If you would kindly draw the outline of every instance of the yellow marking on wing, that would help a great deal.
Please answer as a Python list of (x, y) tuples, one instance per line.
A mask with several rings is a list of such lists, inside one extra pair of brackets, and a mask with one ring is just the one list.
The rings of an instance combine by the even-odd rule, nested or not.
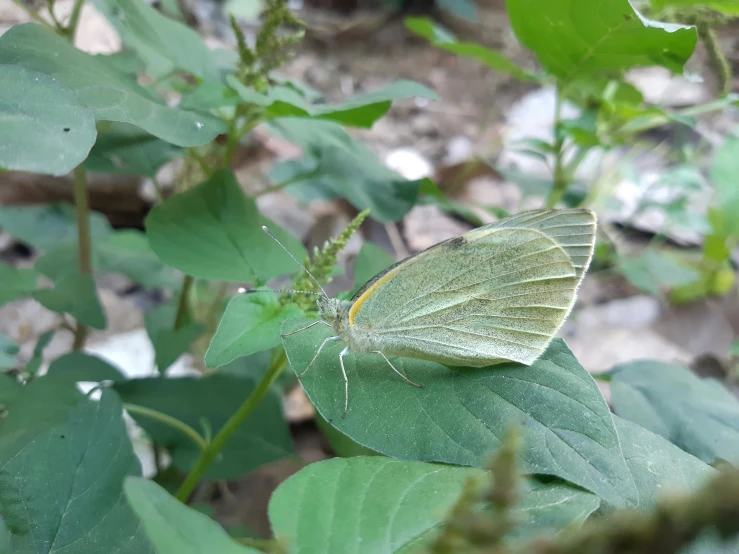
[(355, 316), (361, 306), (371, 295), (377, 288), (388, 280), (405, 264), (402, 264), (387, 273), (379, 279), (362, 294), (354, 303), (349, 312), (349, 320), (350, 326), (354, 324)]

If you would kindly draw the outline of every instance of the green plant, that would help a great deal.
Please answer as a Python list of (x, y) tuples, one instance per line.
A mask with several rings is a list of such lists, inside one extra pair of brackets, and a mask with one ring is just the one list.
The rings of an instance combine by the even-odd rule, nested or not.
[[(594, 381), (559, 338), (529, 369), (511, 363), (472, 371), (416, 360), (397, 360), (401, 370), (425, 383), (424, 391), (402, 385), (373, 356), (348, 356), (353, 385), (351, 412), (340, 419), (342, 388), (336, 355), (322, 356), (302, 382), (333, 445), (348, 456), (308, 465), (276, 490), (268, 512), (275, 539), (233, 539), (209, 516), (185, 505), (202, 480), (232, 480), (268, 462), (295, 456), (280, 402), (289, 367), (304, 367), (325, 335), (322, 328), (280, 337), (316, 318), (312, 296), (265, 290), (273, 279), (289, 275), (294, 286), (310, 291), (315, 283), (260, 229), (264, 224), (324, 285), (334, 273), (339, 252), (367, 214), (381, 222), (398, 221), (421, 199), (464, 213), (429, 181), (408, 181), (381, 165), (343, 126), (370, 127), (398, 97), (435, 94), (418, 84), (402, 81), (338, 104), (315, 103), (300, 84), (277, 79), (272, 73), (296, 43), (298, 22), (282, 0), (268, 1), (262, 30), (253, 48), (238, 34), (238, 60), (223, 62), (189, 28), (139, 0), (93, 0), (121, 34), (127, 50), (119, 56), (88, 56), (70, 46), (82, 1), (77, 1), (68, 25), (31, 13), (38, 23), (15, 26), (0, 38), (0, 164), (5, 169), (74, 176), (75, 206), (0, 207), (0, 227), (41, 252), (32, 270), (0, 265), (0, 303), (31, 296), (58, 315), (57, 331), (74, 334), (74, 350), (53, 360), (45, 374), (38, 371), (50, 333), (41, 337), (30, 360), (21, 359), (12, 339), (0, 337), (0, 551), (24, 553), (341, 552), (519, 552), (585, 551), (595, 535), (603, 552), (642, 552), (656, 544), (671, 553), (686, 545), (706, 553), (736, 532), (736, 496), (716, 493), (735, 490), (736, 475), (719, 476), (709, 463), (739, 461), (739, 402), (718, 384), (655, 365), (614, 370), (615, 410), (627, 420), (612, 415)], [(309, 258), (300, 241), (261, 215), (253, 196), (246, 196), (230, 168), (236, 150), (258, 123), (302, 147), (303, 157), (276, 165), (267, 176), (271, 183), (255, 195), (286, 189), (300, 198), (343, 197), (361, 213), (345, 231)], [(103, 359), (82, 352), (89, 329), (107, 325), (93, 277), (100, 272), (120, 272), (144, 287), (168, 290), (171, 300), (146, 314), (146, 329), (156, 352), (156, 376), (132, 379)], [(160, 198), (146, 220), (146, 232), (114, 229), (88, 205), (87, 172), (112, 171), (154, 177), (163, 163), (182, 157), (185, 168), (174, 194)], [(678, 68), (693, 48), (695, 32), (635, 31), (640, 55)], [(147, 433), (160, 464), (155, 480), (143, 480), (123, 418), (124, 408)], [(172, 378), (167, 369), (202, 338), (208, 345), (202, 377)], [(367, 243), (358, 254), (355, 289), (394, 260)], [(555, 59), (546, 65), (564, 90), (568, 75), (614, 69), (599, 52), (560, 73)], [(512, 17), (525, 11), (532, 26), (553, 15), (569, 22), (558, 2), (530, 11), (530, 0), (509, 0)], [(560, 160), (549, 202), (565, 197), (571, 167), (561, 159), (566, 143), (560, 134), (551, 146)], [(659, 491), (668, 488), (697, 491), (685, 501), (658, 502)], [(680, 390), (681, 409), (648, 400)], [(223, 283), (238, 283), (264, 291), (231, 296)], [(176, 107), (167, 106), (158, 95), (176, 90), (183, 98)], [(99, 382), (94, 394), (82, 395), (76, 383)], [(141, 68), (155, 83), (145, 88), (136, 82)], [(690, 507), (693, 498), (713, 507), (706, 512)], [(549, 39), (567, 48), (567, 34)], [(161, 465), (161, 451), (169, 453), (171, 467)], [(41, 286), (43, 274), (54, 286)]]

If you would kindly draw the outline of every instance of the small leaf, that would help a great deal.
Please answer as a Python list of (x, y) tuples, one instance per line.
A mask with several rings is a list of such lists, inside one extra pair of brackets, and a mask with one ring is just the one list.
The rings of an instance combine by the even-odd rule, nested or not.
[[(563, 342), (556, 338), (545, 353), (530, 367), (509, 362), (485, 368), (450, 368), (434, 362), (393, 357), (394, 365), (411, 380), (425, 387), (419, 389), (404, 383), (377, 354), (349, 354), (345, 358), (349, 387), (349, 412), (342, 419), (344, 388), (338, 356), (344, 344), (328, 343), (301, 382), (309, 398), (326, 420), (358, 443), (389, 456), (403, 459), (440, 462), (481, 467), (496, 450), (510, 425), (520, 423), (524, 445), (520, 456), (527, 471), (558, 476), (592, 491), (612, 503), (628, 505), (637, 494), (626, 466), (608, 408), (592, 377), (583, 369)], [(322, 341), (331, 335), (331, 331), (320, 325), (282, 338), (292, 369), (299, 375), (310, 362)], [(311, 321), (297, 319), (286, 322), (282, 333), (290, 333)]]
[(164, 489), (152, 481), (136, 477), (130, 477), (125, 480), (124, 489), (128, 503), (141, 520), (147, 535), (157, 550), (158, 554), (210, 554), (216, 552), (220, 554), (260, 554), (258, 550), (238, 544), (211, 518), (185, 505), (173, 497)]
[(205, 356), (205, 362), (208, 367), (219, 367), (241, 357), (272, 348), (281, 343), (280, 330), (284, 321), (302, 316), (303, 312), (297, 305), (291, 304), (282, 305), (275, 294), (265, 290), (264, 292), (243, 294), (236, 296), (229, 302)]
[(675, 73), (681, 73), (685, 62), (690, 58), (696, 45), (697, 35), (694, 28), (682, 25), (650, 21), (636, 11), (628, 0), (533, 0), (508, 0), (506, 5), (512, 27), (519, 40), (536, 54), (544, 69), (562, 81), (569, 81), (581, 75), (655, 65), (663, 66)]
[(384, 270), (395, 263), (395, 259), (383, 249), (370, 242), (364, 242), (356, 258), (354, 269), (354, 281), (356, 290), (360, 288), (371, 279)]
[(100, 382), (104, 381), (121, 382), (125, 381), (126, 377), (122, 374), (120, 370), (101, 358), (96, 356), (79, 352), (71, 352), (57, 358), (50, 364), (47, 375), (54, 377), (57, 382), (62, 382), (62, 380), (66, 380), (72, 383), (83, 382)]
[(471, 42), (458, 42), (451, 33), (439, 27), (426, 17), (407, 17), (404, 22), (407, 29), (428, 40), (435, 46), (446, 51), (464, 57), (474, 59), (486, 65), (492, 69), (508, 73), (520, 80), (527, 81), (536, 81), (541, 80), (536, 76), (523, 70), (510, 60), (498, 52), (489, 49), (479, 44)]
[(250, 282), (257, 280), (264, 281), (280, 275), (293, 272), (298, 269), (294, 261), (261, 228), (264, 224), (297, 259), (304, 259), (307, 254), (301, 244), (282, 229), (259, 214), (255, 201), (245, 196), (231, 171), (222, 170), (215, 173), (210, 179), (191, 189), (173, 196), (154, 208), (146, 220), (147, 233), (151, 247), (164, 262), (190, 275), (205, 279)]
[[(51, 76), (61, 85), (73, 91), (79, 104), (91, 111), (97, 121), (114, 121), (132, 124), (168, 142), (181, 146), (197, 146), (209, 142), (226, 129), (222, 121), (208, 114), (191, 112), (168, 107), (127, 76), (108, 66), (105, 61), (78, 50), (68, 41), (50, 30), (36, 24), (29, 23), (14, 26), (0, 38), (0, 64), (13, 64)], [(56, 108), (56, 104), (51, 102), (49, 109)]]
[[(250, 379), (216, 373), (204, 378), (160, 378), (136, 379), (114, 385), (122, 399), (126, 402), (157, 410), (186, 423), (197, 430), (202, 428), (201, 421), (206, 420), (215, 435), (255, 388), (255, 382)], [(234, 479), (266, 463), (288, 457), (292, 451), (289, 429), (283, 417), (280, 398), (275, 391), (271, 391), (231, 437), (207, 472), (206, 477), (212, 479)], [(132, 415), (157, 444), (167, 449), (171, 455), (174, 466), (183, 471), (189, 471), (199, 456), (199, 451), (189, 438), (176, 429), (132, 412)]]
[(107, 326), (106, 317), (98, 298), (94, 279), (89, 275), (77, 274), (66, 276), (55, 282), (54, 288), (38, 290), (32, 295), (35, 299), (49, 310), (59, 313), (68, 313), (80, 322), (96, 329), (103, 329)]
[[(123, 497), (123, 482), (126, 476), (140, 474), (140, 465), (127, 434), (120, 402), (114, 392), (106, 389), (98, 402), (84, 398), (72, 387), (57, 387), (45, 376), (26, 386), (7, 411), (0, 440), (0, 495), (3, 499), (0, 509), (0, 515), (10, 522), (13, 552), (30, 554), (63, 552), (71, 554), (85, 554), (93, 552), (115, 552), (119, 554), (154, 554), (155, 550), (146, 537), (139, 521)], [(21, 429), (24, 436), (19, 442), (17, 432), (11, 432), (11, 427), (15, 430)], [(64, 395), (75, 402), (61, 401)]]
[[(346, 459), (337, 458), (309, 465), (280, 485), (270, 500), (269, 515), (273, 530), (278, 539), (283, 538), (306, 554), (342, 554), (348, 552), (384, 554), (420, 552), (424, 542), (433, 535), (456, 501), (468, 479), (484, 479), (485, 472), (475, 469), (395, 460), (383, 457), (354, 457)], [(523, 488), (521, 504), (513, 513), (525, 523), (519, 528), (519, 537), (538, 532), (555, 532), (571, 524), (579, 524), (598, 506), (599, 500), (593, 495), (565, 484), (545, 485), (534, 483)]]
[(42, 334), (39, 338), (34, 348), (33, 355), (26, 366), (25, 370), (29, 375), (34, 376), (36, 375), (41, 365), (43, 357), (43, 352), (50, 342), (55, 334), (55, 330), (53, 329)]
[(196, 322), (190, 322), (175, 330), (174, 326), (176, 314), (176, 306), (172, 304), (166, 304), (148, 312), (145, 315), (145, 328), (155, 350), (155, 364), (159, 372), (164, 374), (168, 368), (176, 362), (184, 353), (188, 351), (193, 342), (205, 331), (204, 326)]
[(0, 373), (3, 370), (13, 369), (17, 367), (18, 363), (16, 359), (19, 349), (18, 345), (12, 340), (4, 334), (0, 333)]
[(171, 161), (183, 156), (183, 149), (160, 139), (132, 125), (126, 123), (106, 122), (100, 124), (98, 138), (83, 165), (86, 170), (93, 172), (138, 175), (149, 177), (154, 177), (160, 168)]
[(611, 395), (615, 413), (663, 437), (682, 449), (707, 463), (722, 459), (735, 463), (739, 462), (739, 401), (717, 381), (710, 379), (701, 379), (687, 369), (678, 365), (655, 361), (637, 361), (615, 366), (611, 371)]
[(94, 0), (93, 4), (101, 11), (120, 34), (124, 44), (134, 51), (146, 62), (152, 76), (156, 78), (171, 72), (176, 69), (185, 70), (202, 79), (216, 81), (220, 78), (215, 61), (211, 52), (201, 37), (194, 31), (182, 23), (168, 18), (142, 0)]
[(4, 264), (0, 264), (0, 306), (7, 303), (22, 297), (30, 295), (37, 287), (37, 281), (39, 277), (39, 273), (34, 270), (18, 268)]
[(18, 65), (0, 65), (0, 88), (2, 96), (0, 100), (0, 142), (4, 145), (0, 150), (0, 166), (8, 169), (55, 175), (65, 175), (86, 158), (96, 139), (95, 119), (90, 111), (79, 103), (73, 92), (48, 75), (30, 70)]

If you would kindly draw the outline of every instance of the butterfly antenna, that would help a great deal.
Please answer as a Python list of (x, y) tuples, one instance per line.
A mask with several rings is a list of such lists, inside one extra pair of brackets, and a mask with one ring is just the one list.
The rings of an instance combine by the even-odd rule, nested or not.
[(324, 296), (320, 293), (309, 291), (303, 291), (288, 289), (274, 289), (270, 288), (248, 289), (248, 290), (242, 287), (237, 291), (241, 294), (264, 293), (268, 292), (280, 294), (281, 293), (296, 293), (309, 294), (311, 295)]
[(262, 226), (262, 229), (290, 256), (306, 273), (316, 284), (319, 288), (324, 297), (329, 298), (326, 292), (316, 278), (309, 272), (307, 268), (294, 257), (288, 250), (269, 230), (266, 226)]

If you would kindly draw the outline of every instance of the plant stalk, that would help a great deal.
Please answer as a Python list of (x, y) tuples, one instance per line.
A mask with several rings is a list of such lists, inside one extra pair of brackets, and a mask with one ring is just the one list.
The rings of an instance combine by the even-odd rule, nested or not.
[(732, 88), (732, 71), (731, 66), (719, 44), (716, 35), (709, 22), (705, 21), (698, 21), (696, 24), (696, 29), (698, 36), (705, 48), (716, 75), (719, 94), (723, 96), (729, 94)]
[(34, 10), (28, 6), (21, 0), (13, 0), (14, 4), (24, 11), (28, 16), (38, 23), (48, 28), (56, 30), (54, 26), (52, 25), (42, 17)]
[(217, 433), (213, 439), (201, 453), (198, 459), (177, 492), (176, 498), (182, 502), (186, 502), (205, 473), (231, 436), (243, 423), (263, 399), (286, 366), (286, 358), (284, 351), (272, 364), (256, 387), (237, 410)]
[[(77, 218), (78, 240), (78, 269), (80, 274), (92, 275), (92, 250), (90, 230), (89, 205), (89, 194), (87, 186), (86, 172), (81, 166), (77, 166), (74, 170), (74, 196)], [(87, 334), (87, 329), (85, 325), (77, 321), (72, 349), (75, 351), (81, 350), (84, 346)]]
[(567, 189), (569, 182), (565, 172), (563, 159), (564, 153), (564, 137), (561, 131), (562, 88), (558, 85), (556, 89), (556, 95), (554, 121), (554, 138), (555, 160), (552, 189), (546, 201), (546, 208), (554, 208), (564, 195)]
[(135, 404), (124, 403), (123, 406), (125, 410), (132, 414), (138, 414), (160, 422), (180, 431), (193, 441), (199, 450), (203, 451), (208, 445), (205, 439), (194, 429), (185, 423), (165, 413), (159, 411)]
[(64, 30), (65, 35), (67, 36), (70, 42), (74, 42), (75, 37), (81, 13), (82, 8), (85, 0), (76, 0), (72, 10), (72, 12), (69, 23)]
[(173, 328), (175, 331), (181, 329), (184, 325), (186, 321), (189, 309), (189, 294), (194, 281), (193, 277), (189, 275), (184, 276), (178, 301), (178, 305)]

